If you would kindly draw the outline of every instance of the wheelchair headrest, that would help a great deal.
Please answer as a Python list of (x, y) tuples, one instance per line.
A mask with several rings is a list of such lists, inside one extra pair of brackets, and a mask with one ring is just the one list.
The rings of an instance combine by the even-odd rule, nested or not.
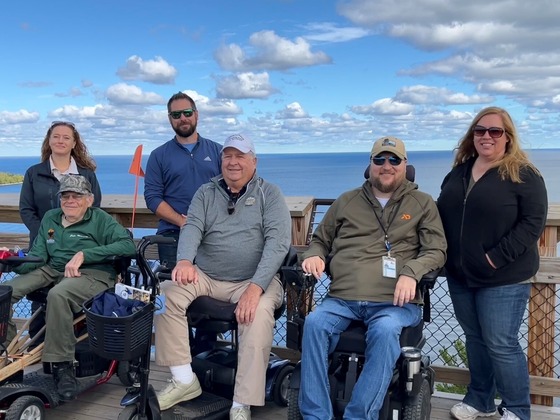
[[(412, 165), (406, 165), (406, 179), (409, 181), (414, 182), (415, 178), (415, 167)], [(370, 163), (366, 168), (364, 172), (364, 177), (365, 179), (369, 179)]]

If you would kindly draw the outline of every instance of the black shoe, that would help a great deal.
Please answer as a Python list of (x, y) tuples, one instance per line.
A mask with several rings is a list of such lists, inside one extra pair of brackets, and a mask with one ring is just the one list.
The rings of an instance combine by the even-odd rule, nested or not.
[(56, 363), (52, 363), (52, 367), (53, 377), (56, 389), (62, 401), (70, 401), (76, 398), (78, 391), (78, 382), (75, 376), (74, 363), (72, 362), (60, 362)]

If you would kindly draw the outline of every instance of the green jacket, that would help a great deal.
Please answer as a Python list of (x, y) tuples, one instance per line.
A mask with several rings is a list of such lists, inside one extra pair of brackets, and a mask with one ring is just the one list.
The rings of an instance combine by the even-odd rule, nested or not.
[[(360, 188), (344, 193), (332, 204), (314, 233), (308, 250), (301, 257), (319, 256), (326, 260), (327, 256), (332, 256), (329, 267), (332, 278), (329, 292), (330, 296), (347, 300), (379, 302), (392, 302), (398, 275), (407, 275), (419, 281), (423, 275), (444, 265), (447, 245), (440, 217), (435, 203), (432, 197), (425, 193), (418, 191), (416, 184), (406, 181), (396, 190), (384, 209), (374, 196), (369, 180)], [(379, 221), (381, 221), (388, 235), (388, 240), (391, 246), (391, 257), (396, 258), (396, 278), (383, 277), (382, 257), (388, 255), (385, 243), (385, 233)], [(422, 297), (417, 295), (414, 301), (419, 303)]]
[[(63, 213), (59, 207), (48, 211), (42, 219), (37, 238), (29, 255), (40, 257), (52, 268), (60, 272), (64, 272), (65, 266), (77, 252), (82, 251), (84, 255), (84, 261), (81, 267), (96, 269), (115, 274), (112, 263), (106, 261), (107, 257), (116, 256), (135, 257), (135, 246), (128, 231), (106, 212), (98, 208), (89, 208), (80, 222), (64, 228), (61, 224)], [(26, 263), (13, 270), (23, 275), (45, 264)]]

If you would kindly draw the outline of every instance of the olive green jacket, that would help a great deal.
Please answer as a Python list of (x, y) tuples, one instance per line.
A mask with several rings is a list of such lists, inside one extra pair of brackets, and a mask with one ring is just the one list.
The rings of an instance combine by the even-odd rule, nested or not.
[[(360, 188), (344, 193), (332, 204), (314, 233), (308, 250), (301, 257), (319, 256), (324, 259), (331, 257), (329, 268), (332, 278), (329, 290), (330, 296), (348, 300), (379, 302), (392, 302), (398, 275), (407, 275), (419, 281), (424, 274), (442, 267), (445, 262), (447, 245), (440, 217), (435, 202), (428, 194), (418, 191), (417, 185), (406, 180), (394, 193), (384, 208), (375, 197), (369, 179)], [(388, 255), (385, 239), (385, 231), (390, 245), (390, 255), (396, 259), (396, 278), (383, 277), (382, 257)], [(414, 301), (419, 303), (422, 297), (418, 293)]]

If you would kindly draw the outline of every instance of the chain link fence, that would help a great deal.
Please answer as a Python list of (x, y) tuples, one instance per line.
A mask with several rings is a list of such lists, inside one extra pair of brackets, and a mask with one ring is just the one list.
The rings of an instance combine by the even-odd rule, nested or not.
[[(555, 321), (560, 319), (560, 307), (559, 303), (560, 293), (555, 285), (548, 285), (544, 287), (534, 287), (532, 297), (533, 309), (542, 314), (549, 314), (541, 319), (531, 319), (526, 310), (520, 333), (520, 342), (526, 354), (531, 356), (529, 363), (531, 374), (541, 376), (546, 376), (560, 379), (560, 334), (559, 329), (555, 327)], [(454, 316), (453, 309), (445, 278), (440, 277), (431, 293), (431, 313), (432, 321), (425, 324), (424, 331), (427, 340), (422, 352), (429, 355), (433, 365), (446, 365), (446, 360), (441, 354), (445, 353), (453, 358), (454, 366), (465, 367), (465, 362), (455, 347), (457, 342), (464, 342), (464, 335)], [(285, 315), (276, 322), (273, 346), (286, 347), (286, 317)], [(328, 292), (329, 279), (325, 276), (316, 285), (313, 298), (313, 305), (318, 305)], [(31, 305), (25, 298), (14, 306), (14, 317), (26, 318), (31, 315)], [(1, 283), (14, 278), (15, 273), (3, 273)]]

